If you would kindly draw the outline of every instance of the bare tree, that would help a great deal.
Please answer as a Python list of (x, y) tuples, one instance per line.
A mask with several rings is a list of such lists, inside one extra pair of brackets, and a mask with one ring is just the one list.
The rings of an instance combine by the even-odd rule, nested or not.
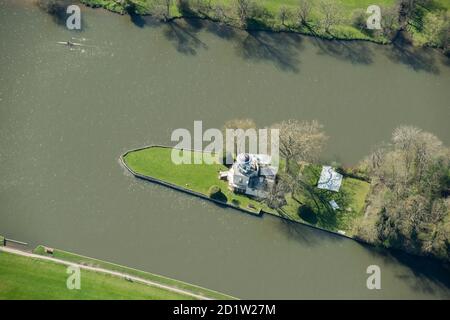
[(397, 5), (393, 5), (395, 6), (386, 6), (381, 8), (382, 15), (381, 24), (383, 31), (383, 33), (387, 36), (392, 38), (397, 30), (399, 29), (399, 10)]
[(300, 24), (307, 25), (310, 18), (311, 13), (312, 9), (312, 1), (310, 0), (300, 0), (299, 3), (298, 16)]
[(280, 154), (286, 161), (286, 171), (289, 171), (294, 162), (305, 161), (307, 162), (317, 160), (322, 149), (328, 138), (322, 130), (323, 126), (316, 121), (308, 121), (288, 120), (274, 125), (272, 127), (280, 130), (279, 144), (280, 150)]
[(213, 6), (211, 0), (194, 0), (192, 4), (192, 6), (196, 8), (199, 13), (205, 16), (208, 16), (212, 10), (213, 8)]
[(152, 14), (156, 17), (164, 21), (168, 21), (171, 17), (170, 10), (170, 8), (172, 4), (172, 0), (157, 0), (152, 9)]
[(279, 12), (279, 17), (281, 21), (281, 23), (284, 27), (286, 24), (286, 20), (288, 20), (291, 16), (291, 11), (285, 6), (281, 6)]
[(332, 27), (342, 22), (343, 18), (342, 10), (340, 4), (339, 4), (332, 0), (321, 0), (320, 5), (320, 7), (322, 15), (322, 19), (321, 23), (325, 31), (325, 32), (329, 33)]
[(236, 13), (238, 17), (239, 24), (241, 27), (245, 27), (247, 25), (247, 21), (250, 16), (252, 3), (251, 0), (235, 0), (235, 7)]
[(256, 128), (256, 124), (254, 120), (249, 118), (244, 118), (240, 119), (238, 118), (234, 118), (236, 119), (229, 120), (224, 123), (223, 129), (243, 129), (243, 130)]
[[(437, 137), (430, 133), (412, 126), (400, 126), (394, 130), (390, 145), (378, 149), (371, 157), (372, 169), (372, 186), (369, 198), (370, 213), (378, 215), (372, 224), (379, 240), (383, 243), (390, 246), (399, 247), (415, 253), (430, 254), (450, 260), (450, 253), (448, 249), (448, 233), (450, 229), (450, 216), (448, 196), (450, 192), (450, 149), (445, 147)], [(370, 231), (370, 226), (365, 222), (365, 228)]]
[(439, 154), (442, 150), (442, 143), (436, 136), (412, 126), (400, 126), (394, 130), (392, 138), (394, 146), (401, 154), (404, 160), (403, 161), (406, 173), (412, 179), (420, 181), (425, 170), (430, 164), (430, 160), (434, 157), (439, 156)]

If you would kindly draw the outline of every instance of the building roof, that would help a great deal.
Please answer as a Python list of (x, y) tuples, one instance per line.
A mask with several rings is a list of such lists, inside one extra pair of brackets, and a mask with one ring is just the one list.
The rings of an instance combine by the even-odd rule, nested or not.
[(270, 166), (263, 166), (265, 167), (260, 167), (260, 175), (263, 176), (275, 176), (277, 172), (277, 168)]

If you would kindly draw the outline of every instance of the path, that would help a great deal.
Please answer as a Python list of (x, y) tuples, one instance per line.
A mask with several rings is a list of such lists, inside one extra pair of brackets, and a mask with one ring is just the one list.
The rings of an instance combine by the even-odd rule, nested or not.
[(0, 251), (6, 252), (31, 258), (45, 260), (64, 265), (69, 266), (76, 266), (82, 269), (97, 272), (99, 272), (123, 278), (127, 280), (131, 280), (134, 282), (142, 283), (147, 285), (156, 287), (180, 294), (186, 295), (192, 297), (196, 299), (205, 300), (213, 300), (209, 298), (201, 295), (200, 295), (181, 289), (173, 287), (156, 282), (119, 272), (97, 267), (88, 266), (67, 261), (55, 258), (31, 253), (11, 248), (4, 247), (0, 247)]

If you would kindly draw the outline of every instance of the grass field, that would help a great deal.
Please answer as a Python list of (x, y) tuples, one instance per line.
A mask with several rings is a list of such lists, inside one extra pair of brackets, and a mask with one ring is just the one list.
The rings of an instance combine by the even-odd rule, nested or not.
[(81, 286), (80, 290), (71, 290), (67, 289), (66, 283), (68, 275), (66, 272), (66, 266), (52, 262), (35, 259), (4, 252), (0, 252), (0, 299), (37, 299), (41, 300), (46, 299), (98, 299), (98, 300), (109, 299), (192, 299), (192, 297), (153, 287), (142, 284), (127, 281), (121, 278), (110, 275), (85, 270), (81, 270)]
[(162, 276), (115, 264), (88, 257), (83, 256), (61, 250), (55, 249), (54, 250), (53, 254), (46, 254), (43, 246), (38, 246), (33, 252), (41, 255), (48, 256), (67, 261), (89, 266), (102, 268), (123, 273), (162, 284), (177, 288), (192, 292), (192, 293), (214, 299), (218, 299), (222, 300), (227, 299), (236, 299), (228, 295), (180, 281), (172, 279)]
[[(268, 213), (284, 217), (294, 221), (306, 223), (332, 231), (343, 230), (347, 232), (351, 232), (353, 219), (363, 214), (364, 203), (369, 189), (369, 183), (361, 180), (350, 178), (344, 178), (343, 184), (339, 193), (319, 190), (314, 188), (320, 174), (321, 167), (311, 165), (309, 171), (309, 182), (314, 194), (302, 193), (294, 196), (290, 195), (286, 196), (287, 204), (278, 211), (271, 209), (259, 201), (240, 194), (236, 194), (228, 190), (228, 181), (218, 180), (218, 172), (228, 170), (226, 166), (219, 164), (208, 165), (204, 164), (192, 164), (176, 165), (171, 160), (172, 148), (152, 147), (130, 152), (124, 156), (124, 161), (128, 167), (137, 173), (171, 183), (203, 194), (207, 197), (209, 188), (213, 185), (219, 186), (226, 198), (226, 202), (230, 205), (249, 210), (248, 204), (257, 209)], [(343, 210), (331, 211), (327, 202), (333, 199), (343, 206)], [(189, 152), (191, 157), (198, 152), (184, 151)]]

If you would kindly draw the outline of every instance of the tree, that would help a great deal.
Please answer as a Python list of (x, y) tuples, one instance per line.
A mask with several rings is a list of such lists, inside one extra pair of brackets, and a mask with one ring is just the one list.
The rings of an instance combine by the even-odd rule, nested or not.
[(253, 3), (251, 0), (235, 0), (235, 10), (238, 17), (238, 22), (240, 27), (246, 27), (247, 25), (248, 20), (251, 16), (251, 14)]
[(153, 15), (158, 18), (166, 22), (171, 18), (170, 9), (170, 8), (172, 4), (172, 0), (157, 0), (153, 7), (152, 12)]
[(309, 121), (289, 120), (273, 125), (272, 127), (280, 130), (279, 142), (280, 154), (286, 161), (286, 171), (289, 172), (292, 168), (294, 162), (306, 161), (307, 162), (317, 160), (318, 157), (327, 139), (327, 137), (322, 130), (323, 126), (316, 121)]
[(401, 29), (404, 29), (413, 15), (416, 7), (416, 2), (417, 4), (418, 0), (398, 0), (398, 4), (399, 20)]
[(396, 32), (399, 28), (399, 11), (398, 6), (393, 5), (395, 6), (386, 6), (381, 8), (381, 14), (382, 12), (381, 20), (381, 24), (383, 31), (384, 35), (390, 37), (388, 38), (393, 38)]
[(415, 253), (432, 255), (446, 259), (450, 259), (449, 243), (450, 217), (449, 195), (450, 185), (450, 149), (444, 146), (440, 140), (432, 134), (412, 126), (400, 126), (393, 131), (391, 144), (377, 149), (368, 160), (372, 181), (372, 185), (365, 216), (369, 216), (373, 230), (366, 220), (363, 227), (357, 230), (359, 236), (363, 238), (368, 235), (367, 231), (374, 230), (379, 242), (387, 246), (397, 247)]
[(267, 206), (278, 211), (283, 214), (281, 207), (285, 205), (286, 203), (285, 195), (292, 190), (292, 186), (289, 183), (290, 179), (287, 179), (283, 173), (278, 173), (276, 179), (275, 183), (268, 191), (267, 197), (263, 199), (263, 202), (267, 204)]
[(291, 11), (285, 6), (281, 6), (279, 12), (279, 17), (283, 26), (285, 26), (285, 21), (291, 17)]
[(450, 19), (445, 11), (441, 11), (436, 13), (430, 12), (425, 15), (423, 23), (423, 34), (426, 36), (428, 45), (438, 47), (444, 48), (444, 45), (446, 42), (450, 32)]
[(196, 8), (197, 12), (203, 15), (204, 16), (209, 16), (210, 12), (213, 10), (213, 6), (211, 2), (211, 0), (196, 0), (192, 2), (192, 7)]
[(300, 23), (300, 24), (305, 25), (307, 25), (310, 18), (310, 16), (312, 8), (312, 1), (310, 0), (300, 0), (299, 3), (298, 15)]
[(360, 30), (367, 30), (367, 15), (365, 10), (362, 9), (358, 9), (354, 11), (352, 16), (353, 24), (354, 26)]
[(343, 18), (342, 10), (340, 4), (339, 4), (332, 0), (321, 0), (320, 5), (320, 7), (322, 15), (322, 19), (321, 23), (323, 28), (324, 28), (325, 32), (329, 33), (332, 27), (342, 22)]
[(212, 185), (208, 190), (208, 196), (212, 199), (217, 200), (223, 202), (227, 202), (227, 198), (225, 194), (221, 191), (220, 187), (216, 185)]
[(228, 129), (241, 129), (245, 130), (250, 129), (256, 129), (256, 124), (254, 120), (249, 118), (237, 118), (226, 121), (223, 126), (224, 135), (225, 137), (225, 130)]
[(427, 6), (430, 2), (430, 0), (398, 0), (397, 3), (396, 7), (398, 10), (398, 12), (400, 28), (402, 30), (406, 29), (407, 25), (411, 23), (412, 20), (414, 20), (416, 14), (419, 7), (423, 7)]

